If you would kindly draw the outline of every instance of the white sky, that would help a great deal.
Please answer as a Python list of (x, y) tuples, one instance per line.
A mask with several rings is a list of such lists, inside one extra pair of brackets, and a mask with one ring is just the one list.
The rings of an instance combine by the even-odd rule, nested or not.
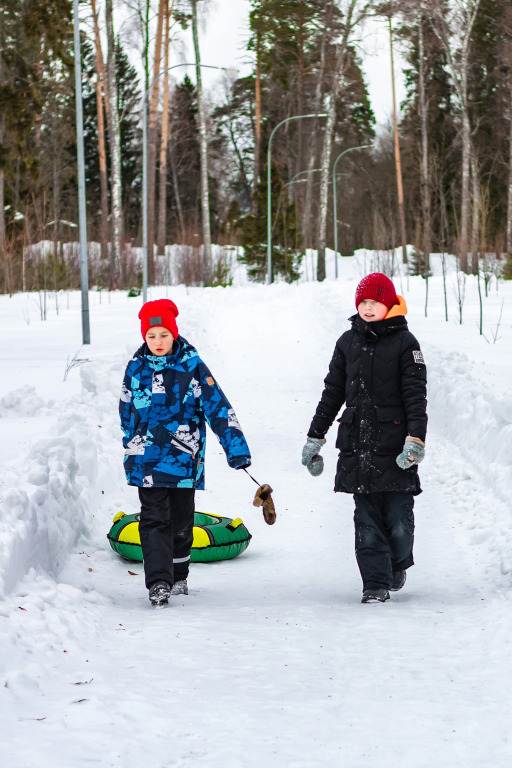
[[(200, 29), (200, 42), (202, 62), (219, 66), (235, 67), (241, 70), (242, 74), (249, 71), (250, 60), (249, 55), (245, 50), (249, 35), (248, 20), (250, 5), (249, 0), (209, 0), (207, 10), (200, 15), (206, 18)], [(359, 42), (359, 49), (369, 89), (372, 106), (378, 123), (383, 125), (392, 115), (392, 98), (389, 53), (389, 34), (387, 21), (368, 21), (363, 36)], [(398, 105), (405, 95), (405, 90), (401, 73), (401, 61), (398, 49), (394, 49), (396, 61), (395, 67), (397, 99)], [(205, 81), (209, 86), (218, 81), (218, 74), (213, 71), (202, 70), (205, 74)], [(188, 49), (192, 55), (191, 41)]]
[[(233, 68), (237, 70), (232, 76), (248, 74), (251, 70), (251, 54), (245, 50), (250, 35), (248, 19), (251, 8), (249, 0), (206, 0), (198, 5), (200, 22), (199, 38), (202, 63), (219, 67)], [(369, 90), (371, 103), (378, 124), (382, 126), (392, 118), (392, 99), (389, 52), (389, 32), (386, 20), (367, 21), (358, 45)], [(169, 66), (194, 61), (191, 29), (178, 34), (171, 45)], [(399, 49), (395, 44), (395, 66), (397, 101), (397, 107), (406, 94), (401, 71), (402, 62)], [(121, 30), (124, 38), (129, 37), (130, 16), (124, 3), (118, 3), (116, 31)], [(219, 88), (226, 75), (212, 69), (202, 68), (203, 83), (211, 90)], [(135, 54), (140, 45), (139, 33), (132, 33), (132, 60), (136, 67), (140, 67), (140, 54)], [(187, 71), (193, 82), (195, 78), (194, 68), (179, 67), (170, 74), (177, 80), (181, 80)]]

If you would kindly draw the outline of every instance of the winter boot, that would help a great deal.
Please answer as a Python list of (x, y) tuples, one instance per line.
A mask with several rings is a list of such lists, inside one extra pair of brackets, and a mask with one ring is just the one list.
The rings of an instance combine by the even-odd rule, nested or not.
[(171, 595), (188, 595), (188, 587), (186, 578), (175, 582), (171, 590)]
[(372, 588), (364, 590), (361, 602), (363, 603), (384, 602), (390, 598), (389, 591), (384, 588)]
[(390, 588), (391, 591), (397, 591), (401, 590), (405, 583), (406, 579), (406, 570), (400, 570), (398, 571), (394, 571), (393, 574), (392, 584)]
[(150, 586), (149, 593), (149, 599), (152, 605), (156, 606), (163, 605), (168, 603), (168, 599), (171, 593), (171, 588), (168, 582), (162, 581), (157, 581)]

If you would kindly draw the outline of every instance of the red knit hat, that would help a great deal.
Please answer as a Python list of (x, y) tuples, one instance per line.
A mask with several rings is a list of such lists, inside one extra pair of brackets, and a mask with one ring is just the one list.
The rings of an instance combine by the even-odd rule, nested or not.
[(377, 301), (383, 304), (389, 309), (393, 306), (400, 303), (393, 283), (384, 273), (371, 273), (362, 279), (356, 290), (355, 299), (356, 309), (362, 300), (372, 300)]
[(178, 329), (176, 319), (179, 313), (177, 306), (171, 300), (165, 299), (146, 302), (142, 307), (138, 315), (141, 321), (141, 332), (144, 339), (150, 327), (155, 326), (161, 326), (169, 330), (175, 339), (178, 337)]

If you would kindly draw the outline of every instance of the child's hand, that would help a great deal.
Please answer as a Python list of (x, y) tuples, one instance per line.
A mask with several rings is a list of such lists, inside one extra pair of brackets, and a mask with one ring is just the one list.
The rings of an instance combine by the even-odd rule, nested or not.
[(322, 456), (316, 454), (306, 466), (311, 475), (315, 477), (320, 475), (323, 471), (324, 467), (324, 461)]
[(417, 438), (406, 437), (404, 447), (402, 453), (396, 458), (396, 462), (401, 469), (407, 469), (419, 463), (423, 460), (425, 453), (424, 443)]
[(302, 450), (302, 463), (304, 466), (308, 466), (314, 457), (318, 455), (322, 447), (326, 441), (325, 439), (320, 439), (308, 437), (305, 445)]

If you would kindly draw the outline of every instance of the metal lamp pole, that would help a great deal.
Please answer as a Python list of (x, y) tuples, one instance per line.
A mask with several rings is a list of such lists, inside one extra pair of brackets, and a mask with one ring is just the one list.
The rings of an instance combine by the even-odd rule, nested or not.
[(143, 303), (147, 302), (148, 262), (148, 201), (147, 178), (148, 149), (147, 144), (148, 140), (147, 131), (147, 98), (150, 91), (156, 81), (167, 72), (175, 68), (186, 66), (199, 66), (203, 68), (212, 68), (221, 70), (234, 72), (239, 71), (235, 69), (203, 64), (182, 63), (171, 66), (160, 72), (158, 76), (152, 80), (144, 92), (143, 101), (143, 152), (142, 175), (142, 196), (143, 252), (142, 265), (143, 287)]
[(76, 114), (77, 149), (78, 185), (79, 221), (81, 295), (82, 319), (82, 344), (90, 344), (90, 329), (88, 291), (89, 287), (88, 278), (87, 243), (87, 228), (85, 178), (84, 139), (83, 128), (83, 116), (81, 70), (81, 58), (79, 24), (78, 0), (74, 0), (73, 10), (74, 14), (74, 43)]
[(323, 113), (321, 114), (313, 114), (292, 116), (284, 119), (275, 126), (271, 133), (268, 146), (267, 155), (267, 278), (266, 283), (270, 285), (273, 281), (272, 264), (272, 237), (271, 214), (271, 146), (273, 137), (278, 128), (285, 123), (292, 120), (311, 118), (321, 118), (329, 116)]
[(333, 166), (332, 176), (333, 192), (334, 222), (334, 239), (335, 261), (335, 278), (338, 278), (338, 235), (337, 202), (336, 168), (339, 160), (346, 154), (349, 152), (373, 146), (371, 145), (360, 145), (362, 146), (352, 147), (347, 149), (340, 154), (336, 159)]

